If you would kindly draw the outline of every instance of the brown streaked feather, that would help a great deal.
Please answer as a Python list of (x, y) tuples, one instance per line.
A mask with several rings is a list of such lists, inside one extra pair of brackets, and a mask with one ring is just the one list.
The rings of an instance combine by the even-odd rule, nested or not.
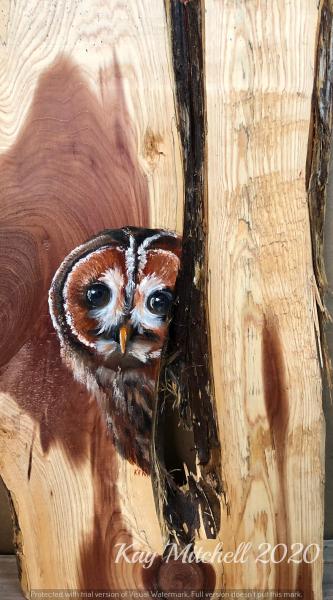
[(150, 471), (150, 450), (152, 419), (152, 413), (155, 389), (155, 381), (150, 382), (140, 378), (139, 380), (125, 383), (123, 383), (122, 392), (124, 401), (121, 406), (122, 410), (114, 406), (113, 399), (109, 394), (107, 409), (107, 414), (112, 416), (110, 430), (115, 444), (120, 454), (130, 462), (139, 466), (147, 475)]
[[(73, 372), (95, 395), (104, 411), (112, 438), (120, 454), (129, 461), (135, 463), (147, 474), (150, 470), (150, 451), (153, 409), (161, 357), (168, 333), (169, 317), (161, 318), (150, 311), (146, 303), (148, 296), (161, 286), (171, 291), (174, 289), (179, 268), (180, 241), (173, 233), (157, 230), (125, 228), (120, 230), (106, 230), (73, 251), (63, 262), (57, 272), (50, 291), (50, 305), (55, 325), (63, 347), (63, 354)], [(124, 353), (120, 348), (120, 339), (113, 338), (113, 345), (109, 341), (109, 336), (114, 336), (113, 325), (108, 330), (96, 328), (96, 321), (91, 316), (84, 300), (87, 285), (97, 281), (111, 268), (122, 274), (117, 293), (123, 314), (119, 317), (122, 324), (127, 323), (132, 332)], [(110, 305), (104, 324), (112, 324), (114, 307)], [(154, 243), (163, 240), (163, 248), (150, 249), (151, 239)], [(134, 290), (127, 290), (129, 282), (133, 284)], [(83, 346), (86, 340), (92, 343), (91, 347)], [(168, 239), (172, 250), (167, 249)], [(136, 308), (135, 316), (131, 311)], [(158, 351), (159, 355), (150, 355)]]
[(155, 275), (161, 279), (167, 288), (174, 289), (179, 269), (179, 264), (180, 264), (178, 256), (174, 252), (164, 249), (155, 249), (151, 250), (148, 250), (146, 254), (146, 263), (142, 271), (138, 275), (138, 281), (141, 281), (143, 277), (153, 273)]

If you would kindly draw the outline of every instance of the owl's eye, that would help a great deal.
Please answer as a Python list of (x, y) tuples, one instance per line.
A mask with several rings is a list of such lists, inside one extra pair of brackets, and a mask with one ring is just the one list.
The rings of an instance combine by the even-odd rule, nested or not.
[(86, 289), (85, 297), (86, 303), (89, 308), (99, 308), (103, 307), (107, 305), (109, 301), (111, 296), (111, 292), (109, 288), (105, 284), (101, 283), (95, 283), (91, 285)]
[(158, 291), (154, 292), (148, 297), (147, 302), (147, 306), (150, 312), (161, 317), (165, 317), (168, 313), (170, 309), (173, 298), (172, 293), (166, 290)]

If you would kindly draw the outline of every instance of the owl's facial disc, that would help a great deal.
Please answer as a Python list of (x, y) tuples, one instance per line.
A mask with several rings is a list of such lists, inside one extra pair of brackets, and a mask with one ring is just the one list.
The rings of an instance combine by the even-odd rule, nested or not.
[(146, 241), (138, 249), (130, 238), (128, 247), (112, 246), (105, 246), (92, 251), (76, 261), (65, 279), (62, 292), (65, 319), (70, 335), (76, 339), (82, 347), (87, 349), (97, 364), (103, 364), (112, 368), (130, 368), (156, 360), (160, 357), (166, 339), (174, 293), (174, 289), (179, 267), (179, 258), (173, 251), (163, 248), (145, 249)]
[[(121, 354), (125, 355), (127, 351), (133, 355), (133, 347), (131, 350), (131, 343), (139, 338), (142, 344), (148, 340), (159, 340), (159, 336), (150, 329), (145, 329), (138, 324), (136, 324), (132, 318), (133, 309), (129, 315), (120, 326), (111, 330), (111, 339), (119, 343)], [(151, 293), (146, 301), (146, 306), (149, 312), (156, 316), (159, 320), (155, 325), (160, 326), (162, 322), (166, 320), (170, 313), (173, 298), (173, 294), (168, 290), (162, 290)], [(154, 357), (159, 356), (158, 352), (155, 352)]]
[(162, 348), (165, 340), (171, 308), (174, 296), (171, 290), (164, 288), (163, 282), (154, 277), (143, 277), (142, 282), (135, 286), (131, 307), (124, 307), (123, 317), (120, 322), (98, 337), (96, 344), (97, 351), (106, 358), (109, 364), (114, 363), (117, 359), (121, 367), (138, 363), (147, 363), (160, 357)]

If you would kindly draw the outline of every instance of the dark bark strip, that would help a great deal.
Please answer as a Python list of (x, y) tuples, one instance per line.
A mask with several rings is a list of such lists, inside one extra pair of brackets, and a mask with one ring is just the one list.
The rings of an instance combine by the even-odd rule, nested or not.
[[(333, 112), (333, 0), (323, 0), (321, 4), (316, 52), (315, 76), (312, 103), (312, 130), (308, 150), (306, 179), (309, 203), (310, 224), (311, 228), (313, 261), (316, 280), (322, 302), (327, 286), (323, 252), (325, 211), (332, 138)], [(333, 372), (325, 335), (325, 326), (327, 322), (327, 316), (324, 308), (319, 315), (321, 342), (326, 373), (331, 387), (333, 383)]]
[[(184, 225), (183, 234), (182, 269), (178, 281), (178, 299), (171, 328), (165, 363), (160, 380), (159, 404), (156, 427), (156, 443), (157, 461), (160, 465), (160, 477), (162, 489), (165, 499), (162, 516), (169, 532), (169, 540), (182, 544), (191, 542), (200, 526), (200, 512), (207, 537), (215, 538), (220, 526), (220, 507), (219, 496), (222, 492), (220, 477), (220, 448), (214, 404), (214, 394), (212, 374), (207, 303), (207, 206), (205, 141), (206, 137), (206, 118), (203, 50), (204, 10), (200, 1), (182, 2), (178, 0), (166, 0), (165, 4), (173, 59), (179, 130), (182, 144), (185, 187)], [(196, 477), (196, 454), (199, 460), (201, 475)]]

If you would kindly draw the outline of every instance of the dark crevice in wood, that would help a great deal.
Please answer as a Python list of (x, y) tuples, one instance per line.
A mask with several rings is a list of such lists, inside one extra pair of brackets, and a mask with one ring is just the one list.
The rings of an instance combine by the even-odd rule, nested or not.
[(329, 317), (324, 305), (324, 296), (327, 289), (327, 282), (325, 270), (323, 249), (324, 243), (324, 222), (332, 138), (333, 102), (333, 0), (323, 0), (321, 4), (316, 51), (315, 76), (312, 103), (312, 119), (307, 161), (306, 181), (308, 196), (312, 246), (312, 253), (315, 277), (320, 297), (318, 308), (320, 332), (320, 341), (325, 371), (330, 388), (332, 389), (333, 379), (332, 365), (328, 349), (325, 330)]
[(215, 409), (207, 303), (208, 274), (207, 261), (207, 206), (205, 141), (206, 137), (206, 118), (203, 50), (204, 10), (200, 1), (186, 3), (178, 0), (166, 0), (165, 4), (173, 61), (179, 129), (182, 146), (185, 190), (182, 267), (178, 280), (177, 294), (178, 298), (170, 330), (170, 337), (160, 378), (159, 399), (155, 424), (155, 446), (158, 483), (156, 493), (162, 523), (168, 540), (183, 545), (193, 541), (199, 528), (204, 527), (207, 538), (215, 538), (220, 528), (220, 496), (222, 492), (219, 437)]

